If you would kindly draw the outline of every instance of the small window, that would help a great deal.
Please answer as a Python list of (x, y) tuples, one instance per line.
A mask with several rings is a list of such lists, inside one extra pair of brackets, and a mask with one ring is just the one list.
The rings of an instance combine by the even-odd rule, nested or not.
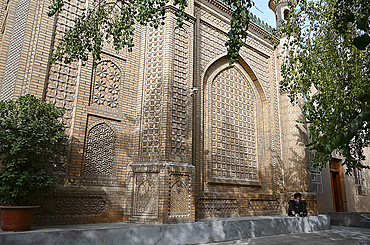
[(367, 196), (367, 189), (366, 182), (363, 176), (363, 170), (355, 169), (354, 172), (355, 183), (357, 194), (358, 195), (363, 196)]
[(287, 9), (285, 9), (283, 13), (284, 17), (284, 20), (287, 20), (289, 15), (289, 10)]
[(322, 175), (320, 170), (318, 167), (314, 168), (313, 167), (314, 161), (313, 163), (314, 155), (311, 151), (310, 155), (311, 163), (311, 180), (313, 192), (320, 193), (324, 192), (323, 191), (322, 179)]
[(317, 168), (311, 170), (311, 180), (312, 184), (313, 192), (320, 193), (324, 192), (323, 191), (322, 178), (321, 171)]

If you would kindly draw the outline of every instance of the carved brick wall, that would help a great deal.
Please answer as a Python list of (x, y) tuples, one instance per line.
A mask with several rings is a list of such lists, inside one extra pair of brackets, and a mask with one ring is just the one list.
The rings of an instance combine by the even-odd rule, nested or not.
[(169, 205), (169, 218), (177, 218), (186, 217), (190, 215), (191, 209), (191, 203), (190, 196), (191, 198), (190, 180), (190, 176), (186, 174), (182, 174), (176, 173), (178, 174), (171, 174), (170, 177), (169, 190), (170, 188), (169, 194), (170, 198)]
[[(204, 91), (204, 97), (197, 99), (198, 123), (204, 123), (204, 136), (197, 136), (197, 148), (196, 163), (198, 180), (204, 183), (198, 183), (197, 192), (202, 193), (206, 196), (215, 193), (234, 193), (240, 209), (239, 214), (246, 215), (251, 214), (250, 200), (265, 200), (258, 204), (253, 204), (254, 209), (261, 214), (276, 213), (281, 211), (280, 193), (284, 191), (282, 174), (283, 168), (281, 158), (279, 100), (277, 87), (278, 87), (274, 49), (271, 45), (260, 37), (263, 30), (252, 23), (250, 27), (250, 34), (240, 52), (241, 59), (238, 64), (229, 69), (241, 68), (241, 77), (245, 77), (249, 87), (241, 89), (254, 92), (252, 104), (255, 112), (253, 120), (248, 121), (248, 117), (240, 121), (241, 125), (230, 116), (220, 116), (224, 121), (217, 122), (217, 111), (227, 110), (235, 117), (244, 116), (243, 107), (241, 112), (234, 102), (249, 102), (235, 93), (235, 86), (223, 93), (238, 99), (222, 98), (222, 91), (214, 97), (210, 96), (212, 92), (209, 84), (217, 83), (213, 76), (217, 76), (217, 72), (224, 72), (228, 67), (223, 59), (228, 54), (224, 45), (226, 41), (229, 28), (227, 20), (227, 13), (222, 12), (215, 14), (200, 1), (196, 6), (196, 16), (199, 20), (197, 36), (197, 75), (197, 80), (202, 81), (198, 86)], [(243, 142), (244, 138), (244, 132), (254, 128), (254, 139), (249, 142), (247, 133), (247, 141)], [(242, 135), (242, 140), (229, 138), (227, 134)], [(213, 129), (214, 125), (221, 125), (220, 130)], [(245, 161), (246, 168), (242, 169), (240, 163)], [(227, 194), (221, 195), (217, 198), (227, 198)], [(200, 147), (202, 139), (206, 145)], [(202, 130), (196, 129), (197, 133), (202, 134)], [(222, 128), (223, 122), (225, 124), (223, 133)], [(212, 110), (213, 106), (216, 110), (215, 114)], [(212, 132), (210, 138), (206, 135)], [(268, 193), (274, 193), (267, 196), (263, 197)], [(256, 163), (252, 161), (254, 155)], [(216, 103), (211, 102), (216, 98)], [(223, 175), (227, 177), (216, 177)]]
[[(221, 217), (256, 214), (277, 214), (283, 205), (278, 196), (285, 191), (283, 184), (283, 172), (286, 166), (281, 153), (281, 139), (284, 147), (293, 145), (289, 133), (297, 132), (291, 123), (280, 139), (281, 122), (289, 117), (294, 121), (296, 112), (288, 108), (286, 100), (278, 94), (278, 66), (273, 48), (263, 37), (265, 32), (251, 23), (250, 34), (240, 52), (243, 62), (212, 73), (212, 79), (205, 79), (208, 68), (214, 64), (217, 70), (221, 65), (217, 60), (227, 54), (225, 44), (229, 27), (228, 19), (230, 12), (215, 1), (197, 1), (189, 4), (190, 17), (181, 28), (176, 26), (175, 8), (168, 7), (166, 24), (157, 28), (136, 26), (134, 51), (130, 53), (125, 50), (115, 51), (110, 41), (104, 44), (101, 62), (93, 69), (91, 60), (83, 67), (76, 62), (67, 65), (58, 62), (49, 66), (50, 47), (56, 47), (66, 30), (73, 25), (73, 20), (84, 11), (86, 0), (72, 0), (65, 3), (63, 12), (56, 18), (55, 39), (52, 43), (54, 19), (46, 16), (50, 0), (21, 0), (22, 5), (18, 15), (28, 22), (23, 35), (22, 25), (18, 25), (18, 42), (24, 41), (23, 48), (9, 47), (10, 37), (4, 37), (4, 53), (0, 54), (0, 79), (7, 62), (12, 65), (18, 56), (5, 60), (9, 50), (21, 54), (18, 73), (20, 86), (13, 84), (15, 71), (8, 69), (11, 86), (15, 86), (14, 95), (29, 93), (34, 94), (67, 109), (64, 117), (71, 140), (70, 158), (65, 170), (68, 176), (66, 184), (84, 189), (84, 193), (56, 194), (49, 207), (57, 207), (41, 211), (46, 223), (56, 217), (62, 223), (106, 222), (126, 221), (129, 214), (131, 221), (141, 221), (141, 216), (152, 222), (177, 222), (194, 220), (195, 208), (199, 217)], [(302, 174), (285, 172), (286, 179), (299, 179)], [(5, 2), (0, 0), (0, 22), (4, 19)], [(132, 165), (140, 163), (147, 169), (133, 170)], [(193, 86), (199, 89), (198, 94), (191, 98), (190, 93)], [(16, 14), (17, 6), (12, 6), (12, 19)], [(155, 171), (150, 166), (162, 166)], [(210, 181), (209, 177), (223, 181)], [(312, 211), (316, 201), (312, 198)], [(195, 9), (195, 19), (192, 12), (193, 5)], [(279, 99), (285, 100), (279, 106)], [(198, 198), (195, 205), (194, 196)], [(13, 29), (10, 25), (7, 32)]]
[(134, 208), (133, 215), (136, 216), (154, 216), (154, 217), (158, 216), (158, 197), (159, 177), (158, 173), (145, 173), (140, 172), (135, 174), (134, 201)]
[(189, 60), (188, 56), (189, 50), (189, 36), (187, 32), (184, 28), (180, 28), (176, 27), (174, 33), (174, 66), (173, 70), (174, 72), (173, 85), (172, 108), (172, 118), (171, 149), (171, 153), (181, 158), (187, 157), (189, 152), (187, 138), (189, 128), (188, 121), (188, 107), (189, 87), (188, 74)]
[(280, 205), (278, 201), (278, 200), (255, 199), (251, 199), (248, 204), (247, 208), (247, 212), (248, 212), (252, 215), (267, 215), (278, 214), (280, 211)]
[(89, 130), (87, 137), (87, 141), (85, 163), (85, 167), (84, 172), (88, 174), (97, 175), (107, 176), (112, 177), (113, 173), (115, 153), (116, 133), (112, 128), (105, 123), (100, 123)]
[(225, 217), (238, 216), (239, 214), (239, 207), (237, 199), (235, 198), (209, 197), (203, 197), (198, 199), (197, 206), (197, 213), (199, 218), (218, 217)]
[(121, 76), (121, 72), (117, 65), (116, 65), (111, 61), (101, 61), (97, 66), (95, 70), (95, 74), (92, 95), (92, 103), (101, 106), (106, 106), (115, 109), (119, 108), (119, 99)]
[(3, 78), (1, 86), (0, 95), (0, 100), (4, 100), (13, 99), (15, 96), (15, 90), (17, 82), (17, 76), (19, 75), (19, 71), (21, 60), (21, 56), (25, 38), (26, 33), (27, 19), (30, 8), (30, 0), (17, 0), (17, 6), (16, 10), (14, 14), (14, 24), (12, 28), (9, 46), (6, 59)]
[(211, 146), (212, 162), (212, 177), (216, 178), (244, 180), (257, 180), (257, 173), (256, 114), (255, 96), (248, 82), (236, 68), (230, 68), (223, 71), (215, 77), (214, 81), (209, 84), (211, 93), (209, 96), (211, 105), (210, 108), (210, 123), (212, 126)]
[[(1, 50), (2, 43), (2, 39), (5, 29), (5, 24), (8, 12), (8, 0), (1, 0), (0, 3), (0, 48)], [(1, 86), (1, 81), (0, 84)]]
[(157, 29), (153, 28), (148, 28), (147, 34), (146, 59), (145, 76), (143, 92), (142, 118), (141, 125), (140, 145), (139, 156), (141, 161), (149, 161), (158, 159), (160, 152), (161, 137), (160, 133), (162, 93), (163, 71), (163, 56), (164, 28), (162, 26)]
[(39, 215), (45, 216), (58, 217), (87, 217), (98, 216), (102, 214), (106, 210), (107, 206), (107, 199), (101, 195), (93, 194), (81, 194), (83, 193), (75, 194), (58, 193), (51, 196), (45, 201), (43, 206), (39, 212)]
[(89, 187), (84, 187), (80, 188), (75, 186), (73, 187), (66, 187), (46, 196), (40, 197), (39, 203), (41, 207), (38, 211), (35, 220), (35, 225), (65, 224), (92, 223), (101, 223), (123, 221), (125, 220), (122, 207), (122, 197), (125, 193), (116, 189), (114, 191), (108, 187), (103, 190), (95, 187), (93, 192)]
[[(77, 80), (78, 64), (77, 62), (66, 64), (59, 62), (57, 62), (51, 66), (48, 79), (48, 85), (46, 95), (46, 101), (52, 102), (58, 106), (66, 109), (66, 111), (63, 119), (67, 125), (67, 131), (69, 134), (73, 115), (72, 113), (74, 105), (76, 84)], [(74, 19), (83, 13), (85, 5), (85, 0), (72, 0), (64, 4), (63, 9), (57, 20), (56, 27), (56, 31), (54, 47), (56, 47), (61, 39), (66, 30), (74, 25)]]

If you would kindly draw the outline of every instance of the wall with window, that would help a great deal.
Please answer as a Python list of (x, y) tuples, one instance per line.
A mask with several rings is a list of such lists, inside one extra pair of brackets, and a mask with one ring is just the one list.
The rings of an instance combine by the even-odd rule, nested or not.
[[(370, 182), (370, 169), (364, 169), (362, 170), (355, 170), (351, 176), (345, 176), (346, 193), (347, 201), (348, 212), (370, 212), (370, 195), (369, 191), (368, 186)], [(365, 165), (370, 166), (370, 148), (364, 150), (368, 158), (365, 160)]]
[[(370, 169), (356, 170), (352, 172), (352, 175), (346, 175), (346, 166), (342, 166), (340, 172), (341, 185), (343, 196), (344, 212), (370, 212), (370, 195), (368, 187), (370, 182)], [(311, 170), (312, 174), (311, 180), (313, 189), (317, 194), (318, 212), (324, 214), (330, 212), (334, 212), (335, 208), (333, 195), (332, 178), (330, 171), (330, 166), (329, 164), (321, 170), (320, 175), (316, 169)], [(368, 157), (365, 162), (365, 165), (370, 166), (370, 148), (364, 150)], [(341, 156), (333, 154), (334, 158), (344, 162)], [(322, 188), (320, 191), (320, 178)]]

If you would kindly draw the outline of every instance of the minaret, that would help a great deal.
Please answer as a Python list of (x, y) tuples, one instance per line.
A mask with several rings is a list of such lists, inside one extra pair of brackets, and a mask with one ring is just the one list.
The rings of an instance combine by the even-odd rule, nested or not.
[[(298, 102), (294, 106), (290, 101), (289, 94), (289, 90), (285, 89), (279, 89), (279, 102), (280, 118), (281, 140), (281, 154), (282, 168), (284, 179), (284, 192), (282, 199), (290, 200), (295, 192), (301, 192), (311, 205), (311, 214), (316, 211), (316, 195), (311, 190), (311, 178), (309, 150), (306, 146), (308, 143), (308, 134), (307, 125), (297, 122), (297, 120), (303, 121), (303, 112), (301, 106), (304, 102), (302, 97), (299, 97)], [(290, 11), (288, 2), (290, 0), (269, 0), (269, 7), (275, 12), (277, 28), (279, 28), (283, 20), (287, 20)], [(288, 40), (288, 37), (284, 35), (280, 37), (280, 43), (276, 49), (275, 54), (277, 58), (277, 83), (276, 85), (278, 89), (280, 86), (279, 82), (283, 80), (281, 73), (281, 66), (288, 53), (283, 47)], [(294, 0), (296, 5), (298, 1)]]
[[(289, 8), (289, 0), (270, 0), (269, 2), (269, 6), (271, 10), (275, 13), (276, 18), (277, 28), (280, 27), (281, 21), (283, 20), (287, 20), (290, 9)], [(292, 0), (296, 6), (298, 4), (299, 0)]]

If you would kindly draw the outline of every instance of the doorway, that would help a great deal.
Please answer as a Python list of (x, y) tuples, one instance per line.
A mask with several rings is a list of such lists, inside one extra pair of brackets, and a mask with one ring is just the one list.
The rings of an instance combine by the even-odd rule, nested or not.
[(341, 177), (341, 160), (333, 158), (330, 162), (330, 169), (331, 183), (332, 189), (333, 203), (335, 212), (344, 212), (344, 208), (343, 191)]

